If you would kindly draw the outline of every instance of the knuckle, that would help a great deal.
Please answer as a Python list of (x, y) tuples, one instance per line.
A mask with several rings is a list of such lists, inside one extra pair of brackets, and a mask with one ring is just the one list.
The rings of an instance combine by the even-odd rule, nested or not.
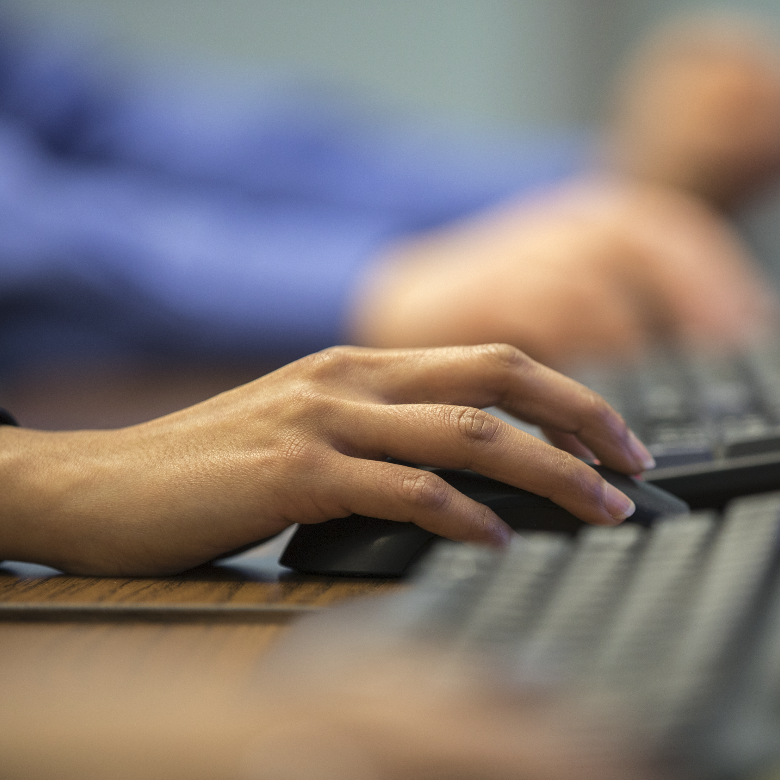
[[(274, 437), (277, 441), (281, 456), (287, 458), (302, 457), (305, 452), (304, 443), (313, 448), (320, 447), (334, 447), (342, 439), (340, 423), (344, 418), (346, 411), (344, 401), (326, 392), (322, 392), (305, 383), (299, 386), (289, 388), (284, 398), (284, 405), (277, 409), (275, 431)], [(300, 443), (296, 446), (292, 446), (296, 442)]]
[(283, 437), (276, 448), (279, 461), (296, 470), (303, 470), (310, 473), (320, 464), (324, 456), (322, 449), (315, 440), (300, 433), (294, 432)]
[(587, 502), (593, 504), (600, 504), (602, 500), (603, 488), (603, 480), (597, 472), (569, 454), (558, 450), (558, 462), (556, 467), (562, 478), (560, 483), (566, 486), (569, 491), (573, 489)]
[(334, 346), (308, 356), (302, 360), (311, 376), (317, 378), (327, 378), (341, 375), (353, 365), (355, 364), (361, 352), (359, 348), (348, 346)]
[(588, 416), (601, 428), (613, 428), (617, 425), (622, 425), (622, 418), (616, 410), (601, 396), (597, 393), (587, 388), (585, 392), (586, 407)]
[(451, 489), (446, 482), (439, 477), (429, 472), (419, 471), (418, 473), (404, 474), (401, 483), (401, 493), (409, 502), (427, 511), (439, 511), (447, 508), (451, 502)]
[(515, 370), (527, 368), (535, 362), (523, 352), (514, 346), (504, 343), (493, 343), (480, 346), (477, 348), (487, 360), (505, 370)]
[(329, 419), (336, 410), (339, 401), (328, 393), (320, 391), (306, 385), (298, 387), (291, 388), (286, 396), (287, 408), (297, 421), (304, 423)]
[(460, 437), (475, 443), (491, 443), (497, 436), (501, 427), (501, 421), (483, 410), (471, 407), (451, 407), (448, 412), (451, 423)]

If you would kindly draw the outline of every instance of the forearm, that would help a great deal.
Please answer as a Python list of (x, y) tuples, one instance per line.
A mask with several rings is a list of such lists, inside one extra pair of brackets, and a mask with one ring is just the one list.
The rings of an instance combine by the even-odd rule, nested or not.
[(48, 565), (70, 573), (85, 575), (120, 576), (175, 573), (215, 558), (218, 554), (278, 532), (276, 525), (269, 532), (261, 521), (249, 531), (222, 526), (222, 509), (239, 514), (228, 477), (220, 473), (219, 458), (200, 446), (192, 450), (186, 426), (174, 415), (143, 425), (114, 430), (51, 432), (0, 426), (0, 482), (3, 486), (3, 500), (0, 510), (0, 559), (20, 560)]
[(78, 502), (97, 477), (94, 466), (84, 455), (83, 433), (51, 433), (0, 425), (0, 482), (4, 499), (0, 505), (0, 558), (36, 562), (64, 569), (72, 569), (81, 555), (88, 555), (89, 534), (84, 532), (84, 525), (89, 524), (88, 515), (79, 511)]

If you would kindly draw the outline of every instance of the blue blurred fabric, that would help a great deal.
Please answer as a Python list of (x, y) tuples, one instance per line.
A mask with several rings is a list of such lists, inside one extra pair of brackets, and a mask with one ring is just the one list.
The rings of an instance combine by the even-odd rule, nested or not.
[(267, 76), (232, 80), (196, 73), (123, 70), (91, 45), (77, 45), (69, 34), (21, 33), (9, 26), (0, 37), (0, 374), (41, 362), (124, 357), (290, 359), (345, 340), (345, 318), (358, 277), (385, 245), (405, 235), (437, 226), (514, 194), (528, 192), (574, 173), (582, 164), (583, 140), (575, 134), (537, 142), (501, 137), (465, 137), (439, 129), (417, 127), (359, 110), (333, 92)]

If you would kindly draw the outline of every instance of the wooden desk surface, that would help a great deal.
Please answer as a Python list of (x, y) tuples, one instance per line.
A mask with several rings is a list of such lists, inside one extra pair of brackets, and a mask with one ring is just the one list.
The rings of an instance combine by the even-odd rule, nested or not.
[(178, 576), (162, 578), (106, 578), (69, 576), (47, 567), (15, 562), (0, 563), (0, 652), (11, 643), (21, 653), (11, 638), (16, 635), (78, 636), (83, 631), (96, 637), (96, 631), (115, 632), (121, 628), (130, 644), (146, 644), (144, 637), (151, 629), (172, 635), (185, 628), (190, 633), (216, 634), (224, 645), (220, 652), (230, 652), (230, 632), (225, 623), (235, 624), (233, 634), (245, 637), (243, 653), (254, 647), (257, 658), (277, 632), (296, 619), (354, 597), (376, 595), (401, 586), (392, 580), (320, 577), (297, 574), (279, 565), (277, 561), (289, 533), (248, 553), (214, 565), (204, 566)]
[[(371, 594), (398, 587), (398, 581), (364, 578), (336, 578), (301, 575), (279, 565), (277, 560), (291, 534), (287, 533), (249, 552), (217, 564), (204, 566), (177, 576), (160, 578), (110, 578), (70, 576), (47, 567), (15, 562), (0, 563), (0, 620), (12, 619), (11, 608), (51, 606), (52, 612), (67, 605), (80, 608), (85, 617), (90, 607), (100, 606), (107, 618), (113, 611), (120, 615), (129, 606), (167, 608), (174, 620), (178, 609), (185, 618), (186, 609), (197, 605), (213, 607), (215, 617), (219, 607), (253, 607), (259, 611), (269, 607), (270, 611), (323, 608), (348, 598)], [(74, 620), (80, 616), (77, 608), (73, 613)]]
[(374, 593), (398, 586), (394, 581), (356, 578), (335, 578), (300, 575), (277, 564), (279, 544), (273, 542), (254, 551), (219, 564), (204, 566), (177, 576), (161, 578), (109, 578), (69, 576), (46, 567), (14, 562), (0, 563), (0, 620), (7, 619), (4, 609), (10, 606), (49, 604), (53, 609), (66, 604), (84, 606), (102, 605), (108, 614), (112, 608), (134, 605), (144, 605), (170, 608), (172, 616), (177, 608), (196, 605), (232, 606), (320, 608), (348, 598)]
[(296, 618), (352, 597), (383, 593), (398, 587), (398, 583), (376, 580), (323, 578), (298, 575), (276, 564), (283, 538), (242, 556), (172, 578), (92, 578), (68, 576), (45, 567), (9, 562), (0, 565), (0, 685), (4, 705), (0, 710), (0, 777), (29, 778), (150, 778), (155, 779), (242, 778), (241, 760), (274, 704), (259, 700), (254, 686), (260, 659)]
[(92, 655), (96, 662), (128, 663), (137, 668), (141, 657), (149, 672), (162, 673), (170, 666), (179, 672), (188, 664), (208, 668), (210, 674), (240, 680), (252, 670), (271, 642), (295, 620), (350, 598), (377, 595), (399, 587), (398, 582), (364, 579), (339, 579), (298, 575), (277, 565), (275, 557), (262, 550), (224, 564), (200, 568), (174, 578), (99, 578), (67, 576), (48, 568), (16, 563), (0, 564), (0, 690), (6, 689), (7, 677), (24, 673), (56, 672)]

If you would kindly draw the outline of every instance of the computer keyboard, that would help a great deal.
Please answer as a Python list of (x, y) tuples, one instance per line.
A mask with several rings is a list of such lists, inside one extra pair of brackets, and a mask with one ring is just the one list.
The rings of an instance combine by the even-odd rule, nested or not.
[(646, 479), (682, 498), (693, 508), (720, 508), (733, 497), (780, 489), (780, 343), (766, 343), (737, 355), (715, 357), (671, 351), (651, 355), (641, 362), (572, 368), (567, 373), (598, 392), (622, 414), (656, 459), (657, 469), (646, 474)]
[(489, 654), (499, 661), (509, 684), (534, 680), (616, 716), (608, 728), (638, 736), (656, 754), (691, 776), (719, 780), (780, 777), (780, 580), (778, 546), (780, 527), (780, 493), (746, 497), (731, 503), (724, 514), (701, 512), (660, 520), (650, 530), (628, 523), (616, 528), (591, 527), (574, 538), (536, 532), (519, 537), (505, 553), (466, 545), (443, 545), (427, 560), (413, 587), (395, 598), (394, 616), (402, 616), (401, 634), (415, 640), (434, 641), (451, 664), (463, 655)]

